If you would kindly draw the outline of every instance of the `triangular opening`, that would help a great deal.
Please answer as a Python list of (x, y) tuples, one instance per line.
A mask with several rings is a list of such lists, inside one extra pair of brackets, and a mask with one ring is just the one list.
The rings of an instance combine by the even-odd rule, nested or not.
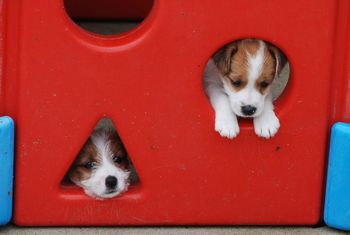
[(77, 155), (77, 156), (64, 177), (62, 181), (61, 186), (69, 187), (73, 186), (80, 187), (89, 196), (102, 199), (117, 197), (122, 194), (126, 193), (131, 186), (138, 184), (139, 178), (124, 146), (110, 118), (102, 118), (98, 123)]

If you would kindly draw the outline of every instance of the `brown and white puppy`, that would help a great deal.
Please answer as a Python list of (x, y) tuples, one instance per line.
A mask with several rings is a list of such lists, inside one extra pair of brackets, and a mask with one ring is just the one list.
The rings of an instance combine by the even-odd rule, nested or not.
[(215, 129), (220, 135), (231, 139), (237, 136), (239, 132), (239, 126), (237, 120), (237, 116), (247, 118), (253, 118), (255, 132), (259, 137), (269, 138), (275, 135), (280, 127), (280, 123), (273, 110), (272, 97), (270, 90), (271, 83), (277, 77), (285, 63), (283, 55), (277, 48), (261, 40), (251, 39), (244, 39), (229, 44), (218, 51), (208, 63), (205, 71), (204, 80), (204, 85), (206, 92), (215, 111)]
[(115, 130), (107, 129), (98, 129), (93, 132), (79, 153), (77, 158), (74, 162), (69, 171), (68, 176), (71, 181), (77, 185), (83, 188), (86, 194), (92, 197), (101, 199), (114, 197), (127, 190), (129, 183), (129, 177), (130, 173), (129, 168), (129, 164), (126, 151), (120, 139)]

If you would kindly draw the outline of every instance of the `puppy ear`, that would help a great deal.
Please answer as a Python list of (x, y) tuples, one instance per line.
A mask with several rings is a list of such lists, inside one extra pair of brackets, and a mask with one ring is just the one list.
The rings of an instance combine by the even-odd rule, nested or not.
[(230, 72), (231, 68), (231, 62), (233, 55), (237, 52), (238, 48), (238, 42), (236, 41), (227, 45), (222, 48), (217, 52), (215, 54), (213, 57), (214, 61), (217, 66), (219, 70), (223, 75), (226, 75)]
[(268, 49), (271, 54), (274, 58), (276, 63), (275, 68), (275, 79), (278, 76), (285, 65), (287, 61), (283, 53), (278, 49), (274, 46), (270, 44), (268, 44)]

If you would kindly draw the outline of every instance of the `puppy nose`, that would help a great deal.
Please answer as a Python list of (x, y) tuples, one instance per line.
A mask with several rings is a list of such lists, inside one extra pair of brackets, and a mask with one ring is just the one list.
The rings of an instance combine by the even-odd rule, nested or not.
[(252, 115), (256, 112), (257, 108), (253, 106), (249, 105), (244, 105), (246, 106), (242, 106), (241, 109), (242, 113), (247, 116), (251, 116)]
[(106, 187), (110, 189), (114, 189), (116, 186), (118, 182), (117, 178), (114, 176), (108, 176), (105, 181), (105, 183)]

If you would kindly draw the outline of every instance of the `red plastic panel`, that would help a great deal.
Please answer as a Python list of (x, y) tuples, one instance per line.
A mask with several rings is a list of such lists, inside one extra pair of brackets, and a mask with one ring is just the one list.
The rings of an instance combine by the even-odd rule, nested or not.
[(335, 43), (334, 51), (333, 70), (332, 76), (335, 80), (332, 83), (332, 92), (333, 96), (332, 105), (332, 117), (331, 119), (332, 123), (337, 122), (345, 122), (350, 123), (350, 88), (349, 84), (350, 78), (350, 1), (341, 0), (343, 1), (339, 1), (338, 8), (338, 24), (336, 28), (335, 34), (337, 35)]
[[(8, 36), (5, 104), (2, 108), (16, 118), (18, 128), (15, 203), (14, 220), (17, 225), (139, 225), (162, 224), (315, 224), (320, 218), (326, 143), (330, 113), (334, 36), (338, 2), (333, 0), (283, 1), (238, 0), (234, 1), (189, 0), (183, 1), (157, 0), (149, 17), (135, 30), (125, 35), (106, 37), (91, 35), (76, 26), (67, 16), (61, 0), (35, 0), (31, 1), (11, 0), (8, 4)], [(238, 138), (229, 140), (220, 137), (214, 130), (214, 114), (202, 88), (202, 74), (207, 60), (214, 51), (229, 41), (248, 37), (261, 38), (272, 42), (285, 52), (291, 64), (292, 76), (287, 89), (277, 103), (277, 113), (282, 125), (278, 135), (269, 141), (255, 136), (251, 122), (244, 123)], [(61, 180), (98, 119), (106, 114), (114, 121), (141, 179), (140, 183), (121, 197), (104, 201), (89, 199), (81, 190), (60, 187)]]
[(0, 43), (0, 113), (2, 113), (2, 103), (4, 103), (4, 99), (3, 101), (4, 96), (3, 91), (4, 93), (4, 88), (3, 84), (4, 84), (3, 80), (4, 60), (4, 53), (5, 35), (5, 24), (6, 26), (5, 19), (5, 13), (4, 15), (5, 8), (4, 10), (5, 2), (2, 0), (0, 0)]

